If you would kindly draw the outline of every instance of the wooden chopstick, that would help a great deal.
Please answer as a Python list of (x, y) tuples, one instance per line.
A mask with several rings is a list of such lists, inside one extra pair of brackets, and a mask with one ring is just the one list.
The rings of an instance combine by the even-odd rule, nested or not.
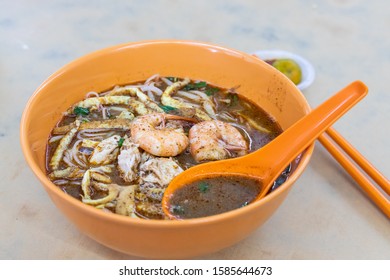
[[(354, 160), (358, 166), (360, 166), (378, 185), (380, 187), (389, 195), (390, 190), (389, 181), (349, 143), (337, 132), (333, 128), (329, 128), (325, 133), (321, 135), (318, 139), (321, 143), (328, 151), (363, 189), (372, 200), (383, 212), (390, 219), (390, 201), (366, 176), (350, 159)], [(342, 150), (331, 141), (329, 137), (343, 149)], [(350, 157), (349, 159), (343, 152), (343, 150)]]

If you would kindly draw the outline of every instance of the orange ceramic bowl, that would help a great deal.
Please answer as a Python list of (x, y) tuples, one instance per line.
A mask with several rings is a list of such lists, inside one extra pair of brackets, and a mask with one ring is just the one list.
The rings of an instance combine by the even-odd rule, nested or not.
[(313, 144), (302, 157), (298, 166), (286, 183), (260, 201), (233, 211), (209, 217), (179, 221), (142, 220), (107, 213), (84, 204), (63, 192), (47, 178), (45, 170), (45, 149), (49, 133), (61, 117), (62, 112), (74, 103), (84, 98), (88, 91), (103, 91), (118, 85), (127, 84), (146, 79), (156, 73), (166, 76), (175, 76), (203, 80), (224, 88), (230, 88), (240, 85), (238, 92), (259, 105), (275, 118), (284, 130), (309, 112), (310, 108), (305, 98), (293, 83), (271, 66), (252, 56), (235, 50), (200, 42), (166, 40), (168, 41), (149, 41), (125, 44), (108, 48), (85, 56), (67, 65), (48, 78), (35, 92), (27, 104), (21, 120), (21, 145), (27, 162), (55, 204), (61, 211), (79, 230), (95, 240), (113, 249), (132, 255), (149, 258), (189, 258), (213, 252), (229, 246), (240, 241), (265, 222), (281, 204), (293, 184), (306, 167), (313, 150)]

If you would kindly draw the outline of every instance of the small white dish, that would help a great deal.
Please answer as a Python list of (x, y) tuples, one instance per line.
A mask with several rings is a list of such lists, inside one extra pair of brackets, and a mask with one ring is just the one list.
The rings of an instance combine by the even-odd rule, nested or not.
[(303, 90), (310, 86), (314, 80), (315, 76), (314, 68), (310, 62), (302, 57), (296, 54), (291, 53), (283, 50), (259, 50), (251, 53), (256, 56), (262, 60), (267, 60), (287, 58), (294, 60), (300, 67), (302, 72), (302, 81), (296, 86), (301, 90)]

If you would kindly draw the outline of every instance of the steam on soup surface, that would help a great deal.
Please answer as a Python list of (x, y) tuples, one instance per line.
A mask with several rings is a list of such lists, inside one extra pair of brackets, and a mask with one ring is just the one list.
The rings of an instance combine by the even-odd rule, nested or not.
[[(175, 176), (194, 165), (207, 161), (224, 159), (244, 155), (261, 147), (281, 133), (281, 129), (277, 123), (260, 108), (238, 94), (235, 89), (223, 89), (201, 81), (155, 75), (146, 80), (132, 85), (119, 86), (101, 93), (90, 92), (86, 94), (86, 98), (70, 107), (52, 131), (48, 140), (46, 159), (47, 173), (49, 178), (66, 193), (80, 200), (84, 203), (105, 211), (136, 218), (157, 219), (165, 219), (161, 206), (162, 197), (165, 189)], [(275, 186), (281, 184), (287, 177), (291, 170), (287, 170)]]

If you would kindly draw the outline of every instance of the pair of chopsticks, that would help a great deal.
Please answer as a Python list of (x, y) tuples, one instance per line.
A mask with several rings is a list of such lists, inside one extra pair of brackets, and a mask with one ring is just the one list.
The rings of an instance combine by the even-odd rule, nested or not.
[[(388, 179), (383, 175), (349, 143), (336, 131), (332, 128), (330, 128), (318, 138), (321, 143), (328, 151), (362, 188), (371, 199), (383, 212), (390, 219), (390, 202), (387, 196), (390, 196), (390, 184)], [(362, 170), (383, 190), (383, 192), (374, 185), (373, 182), (361, 171)], [(361, 170), (357, 167), (354, 162), (361, 168)], [(330, 140), (334, 140), (334, 143)]]

